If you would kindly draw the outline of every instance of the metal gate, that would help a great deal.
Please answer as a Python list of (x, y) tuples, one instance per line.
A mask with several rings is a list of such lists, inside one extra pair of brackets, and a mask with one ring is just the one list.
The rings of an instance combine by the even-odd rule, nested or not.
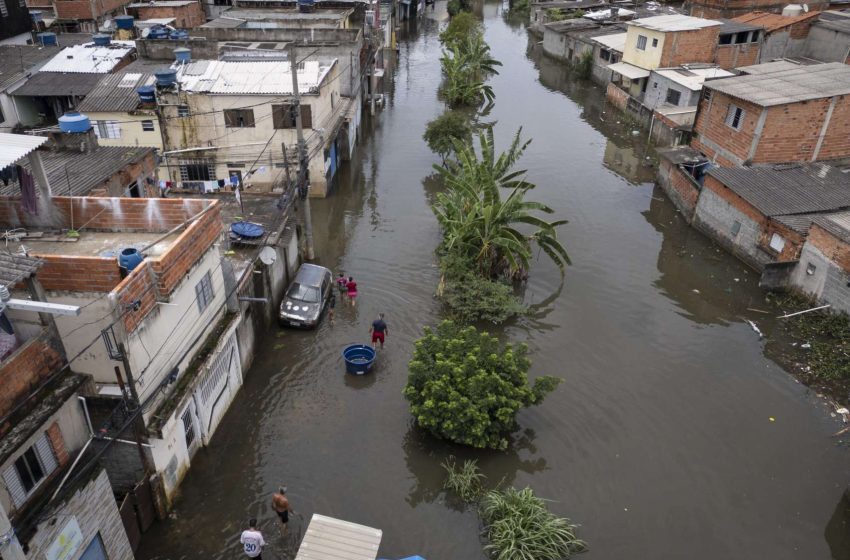
[(201, 423), (201, 432), (205, 440), (205, 444), (209, 442), (209, 438), (214, 428), (226, 410), (229, 398), (238, 386), (241, 367), (235, 333), (234, 332), (218, 354), (213, 360), (195, 395), (198, 417)]
[(153, 498), (153, 492), (149, 479), (146, 477), (131, 490), (126, 494), (119, 507), (120, 516), (134, 554), (141, 542), (142, 534), (148, 530), (156, 518), (156, 513)]

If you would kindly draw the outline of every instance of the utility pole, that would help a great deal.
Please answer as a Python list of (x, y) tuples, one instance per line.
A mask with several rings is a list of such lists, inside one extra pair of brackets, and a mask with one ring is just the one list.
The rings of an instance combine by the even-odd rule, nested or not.
[[(124, 343), (119, 341), (117, 345), (118, 350), (121, 354), (121, 358), (127, 380), (127, 387), (129, 390), (129, 399), (125, 395), (125, 400), (130, 415), (134, 414), (141, 406), (135, 383)], [(144, 449), (143, 442), (144, 420), (142, 415), (140, 414), (134, 423), (134, 438), (136, 443), (142, 466), (146, 474), (151, 474), (155, 471)], [(124, 394), (124, 384), (120, 374), (120, 369), (116, 366), (115, 371), (119, 386)]]
[(309, 158), (303, 133), (302, 124), (300, 99), (298, 87), (298, 64), (294, 42), (290, 47), (289, 53), (291, 69), (294, 102), (293, 107), (297, 133), (299, 166), (297, 180), (297, 189), (303, 201), (302, 207), (306, 244), (307, 260), (315, 260), (311, 210), (309, 195), (309, 175), (308, 170)]

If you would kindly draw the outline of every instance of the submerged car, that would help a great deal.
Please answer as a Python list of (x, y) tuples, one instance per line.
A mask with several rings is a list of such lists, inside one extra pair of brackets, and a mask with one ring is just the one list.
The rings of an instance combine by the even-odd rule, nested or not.
[(330, 270), (321, 266), (310, 264), (302, 264), (298, 270), (294, 280), (289, 286), (281, 303), (279, 314), (279, 323), (283, 326), (303, 327), (310, 328), (315, 327), (318, 323), (331, 295), (332, 283), (332, 275)]

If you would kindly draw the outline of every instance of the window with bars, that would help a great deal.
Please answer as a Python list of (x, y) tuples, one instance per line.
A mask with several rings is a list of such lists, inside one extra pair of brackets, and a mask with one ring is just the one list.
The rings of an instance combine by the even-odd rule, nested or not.
[(94, 129), (96, 136), (100, 139), (120, 139), (121, 134), (120, 127), (117, 121), (92, 121), (91, 123)]
[(145, 131), (153, 131), (155, 130), (154, 123), (152, 120), (144, 120), (141, 122), (142, 126), (142, 130)]
[(178, 117), (188, 117), (190, 113), (188, 105), (178, 105), (177, 108)]
[(215, 176), (214, 164), (209, 160), (200, 159), (202, 160), (184, 160), (180, 162), (179, 168), (182, 181), (207, 181), (214, 180)]
[[(278, 129), (287, 129), (296, 127), (296, 116), (294, 110), (295, 104), (283, 104), (281, 105), (272, 105), (273, 128)], [(300, 106), (302, 125), (304, 129), (312, 129), (312, 111), (310, 105), (301, 104)]]
[(199, 310), (202, 313), (207, 308), (214, 298), (214, 293), (211, 279), (211, 275), (208, 270), (203, 277), (198, 283), (195, 288), (196, 292), (196, 299)]
[(38, 438), (34, 444), (23, 452), (3, 473), (4, 482), (15, 506), (20, 507), (45, 479), (57, 469), (58, 465), (56, 458), (46, 432), (43, 432)]
[(232, 128), (254, 127), (255, 125), (254, 114), (252, 109), (228, 109), (224, 111), (225, 127)]
[(195, 439), (195, 432), (194, 425), (191, 413), (191, 409), (187, 407), (185, 411), (182, 416), (182, 421), (184, 429), (184, 434), (187, 447), (188, 448), (191, 446)]
[(739, 131), (742, 126), (745, 113), (743, 109), (732, 104), (730, 104), (726, 119), (726, 124), (732, 128)]
[(9, 15), (8, 8), (6, 2), (6, 0), (0, 0), (0, 16), (4, 17), (8, 17)]

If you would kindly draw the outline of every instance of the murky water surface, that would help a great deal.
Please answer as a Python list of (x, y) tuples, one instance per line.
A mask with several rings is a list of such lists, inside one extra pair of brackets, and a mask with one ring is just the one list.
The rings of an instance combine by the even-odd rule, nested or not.
[[(313, 203), (319, 263), (355, 276), (361, 293), (356, 308), (340, 306), (334, 327), (325, 321), (317, 332), (270, 331), (242, 390), (208, 448), (197, 454), (176, 508), (176, 517), (146, 534), (140, 559), (239, 558), (238, 534), (248, 516), (258, 516), (271, 543), (264, 557), (291, 558), (311, 513), (319, 512), (383, 529), (382, 557), (396, 558), (418, 553), (431, 560), (482, 560), (476, 516), (445, 503), (440, 462), (449, 454), (477, 458), (489, 478), (532, 488), (553, 501), (552, 509), (582, 524), (581, 534), (591, 545), (584, 559), (848, 559), (847, 510), (839, 498), (850, 477), (850, 457), (823, 402), (799, 385), (772, 359), (784, 344), (771, 318), (776, 314), (757, 287), (755, 275), (685, 225), (654, 185), (643, 135), (624, 128), (598, 88), (573, 82), (564, 68), (544, 58), (521, 26), (507, 22), (498, 4), (486, 4), (483, 12), (487, 39), (504, 68), (491, 82), (498, 98), (491, 119), (502, 147), (518, 127), (534, 140), (522, 163), (538, 186), (533, 195), (571, 221), (561, 232), (574, 263), (563, 278), (552, 264), (542, 259), (534, 265), (525, 295), (535, 314), (506, 328), (506, 335), (530, 344), (534, 374), (558, 374), (566, 381), (542, 406), (522, 412), (514, 446), (506, 453), (469, 453), (435, 441), (414, 429), (401, 393), (414, 340), (440, 316), (432, 295), (437, 281), (433, 250), (440, 238), (428, 202), (437, 187), (427, 179), (436, 160), (420, 138), (426, 122), (443, 110), (438, 98), (440, 7), (400, 34), (400, 54), (384, 112), (364, 128), (357, 160), (348, 168), (334, 197)], [(339, 351), (347, 343), (365, 341), (370, 322), (378, 311), (386, 312), (391, 332), (376, 371), (366, 378), (345, 377)], [(277, 535), (268, 495), (281, 483), (287, 483), (297, 516), (289, 540)], [(760, 341), (745, 319), (756, 320), (769, 342)]]

